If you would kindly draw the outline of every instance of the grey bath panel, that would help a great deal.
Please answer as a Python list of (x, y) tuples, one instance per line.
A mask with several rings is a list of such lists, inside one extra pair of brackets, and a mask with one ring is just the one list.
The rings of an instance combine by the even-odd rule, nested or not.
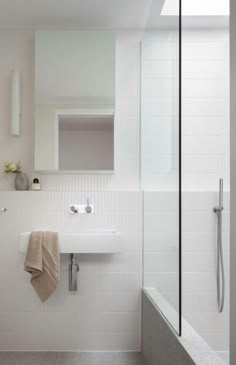
[(148, 298), (144, 292), (142, 295), (142, 353), (144, 360), (145, 365), (195, 365), (194, 361), (192, 360), (187, 352), (180, 343), (168, 325), (159, 312)]
[(74, 352), (0, 352), (0, 365), (143, 365), (142, 358), (140, 353), (130, 353), (102, 352), (78, 353)]

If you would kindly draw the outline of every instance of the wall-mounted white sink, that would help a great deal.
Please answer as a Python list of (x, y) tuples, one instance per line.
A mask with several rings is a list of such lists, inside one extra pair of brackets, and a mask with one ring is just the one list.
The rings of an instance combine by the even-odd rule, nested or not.
[[(60, 251), (61, 253), (96, 254), (103, 254), (120, 253), (122, 249), (122, 241), (120, 232), (113, 230), (98, 230), (94, 231), (85, 231), (77, 233), (59, 233), (59, 237)], [(25, 232), (20, 234), (19, 241), (20, 248), (20, 252), (26, 252), (27, 250), (29, 240), (30, 232)]]

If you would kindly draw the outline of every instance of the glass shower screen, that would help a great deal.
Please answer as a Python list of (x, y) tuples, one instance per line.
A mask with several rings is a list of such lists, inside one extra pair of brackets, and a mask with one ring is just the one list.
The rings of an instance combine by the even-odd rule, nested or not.
[(143, 285), (145, 291), (179, 335), (181, 332), (181, 201), (180, 197), (181, 189), (180, 137), (181, 113), (181, 86), (180, 82), (181, 72), (181, 47), (180, 0), (153, 0), (152, 6), (145, 31), (143, 35), (141, 47), (141, 175), (143, 195), (144, 239), (144, 270)]

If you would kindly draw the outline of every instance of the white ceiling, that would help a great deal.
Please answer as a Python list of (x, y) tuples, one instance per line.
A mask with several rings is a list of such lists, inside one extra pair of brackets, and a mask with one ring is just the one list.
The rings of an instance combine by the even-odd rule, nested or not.
[(143, 28), (146, 22), (152, 0), (0, 0), (0, 28)]

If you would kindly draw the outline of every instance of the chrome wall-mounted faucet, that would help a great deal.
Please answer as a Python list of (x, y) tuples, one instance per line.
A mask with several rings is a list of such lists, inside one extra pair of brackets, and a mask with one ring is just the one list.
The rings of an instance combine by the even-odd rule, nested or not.
[(89, 214), (94, 213), (94, 205), (89, 203), (89, 198), (87, 198), (87, 204), (71, 204), (70, 207), (70, 213), (75, 214), (75, 213), (84, 214)]
[(7, 208), (1, 208), (0, 212), (3, 213), (7, 211)]

